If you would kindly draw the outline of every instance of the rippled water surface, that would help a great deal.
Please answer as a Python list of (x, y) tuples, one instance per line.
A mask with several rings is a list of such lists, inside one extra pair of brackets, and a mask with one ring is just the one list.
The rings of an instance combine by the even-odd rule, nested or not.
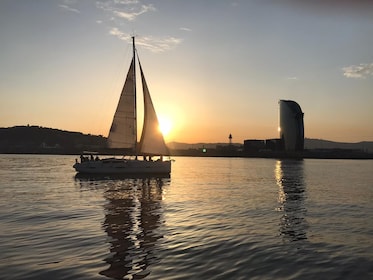
[(0, 279), (373, 279), (373, 161), (337, 160), (306, 160), (300, 161), (265, 159), (226, 158), (175, 158), (170, 178), (78, 178), (72, 168), (74, 156), (0, 155)]

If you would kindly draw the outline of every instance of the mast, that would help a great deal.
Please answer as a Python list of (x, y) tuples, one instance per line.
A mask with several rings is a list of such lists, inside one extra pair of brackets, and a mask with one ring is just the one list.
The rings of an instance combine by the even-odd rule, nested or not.
[(133, 54), (133, 60), (134, 64), (133, 71), (133, 76), (134, 84), (133, 82), (134, 98), (134, 118), (135, 120), (134, 125), (135, 143), (135, 154), (137, 157), (138, 150), (137, 145), (137, 102), (136, 83), (136, 60), (135, 51), (136, 53), (135, 44), (135, 36), (132, 36)]

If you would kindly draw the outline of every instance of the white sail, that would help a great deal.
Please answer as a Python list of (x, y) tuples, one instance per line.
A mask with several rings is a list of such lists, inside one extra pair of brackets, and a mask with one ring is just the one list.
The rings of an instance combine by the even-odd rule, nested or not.
[(135, 57), (133, 57), (126, 79), (125, 83), (123, 87), (119, 101), (113, 120), (111, 128), (109, 134), (108, 139), (108, 143), (110, 148), (129, 148), (134, 151), (136, 147), (137, 138), (136, 115), (136, 100), (135, 93), (136, 95), (135, 84)]
[(144, 121), (142, 133), (140, 143), (139, 150), (140, 154), (149, 155), (169, 155), (168, 149), (166, 145), (162, 134), (159, 127), (159, 123), (150, 95), (143, 72), (140, 62), (139, 61), (142, 83), (144, 99)]

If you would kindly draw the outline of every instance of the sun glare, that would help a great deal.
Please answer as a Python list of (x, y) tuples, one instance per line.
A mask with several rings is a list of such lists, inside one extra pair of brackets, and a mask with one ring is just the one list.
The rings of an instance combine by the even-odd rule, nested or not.
[(164, 117), (159, 117), (159, 128), (165, 138), (168, 134), (169, 134), (172, 128), (172, 124), (171, 120)]

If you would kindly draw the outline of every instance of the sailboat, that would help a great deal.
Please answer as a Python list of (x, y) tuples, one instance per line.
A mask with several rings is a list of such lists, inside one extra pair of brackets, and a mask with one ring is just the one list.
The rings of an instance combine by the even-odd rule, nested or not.
[[(78, 173), (85, 174), (167, 174), (171, 173), (171, 160), (164, 160), (163, 157), (169, 155), (169, 152), (160, 129), (158, 120), (148, 88), (135, 45), (135, 38), (132, 36), (133, 56), (115, 113), (108, 137), (108, 143), (110, 148), (130, 150), (132, 157), (128, 157), (116, 158), (114, 157), (99, 159), (99, 157), (94, 158), (92, 154), (90, 158), (81, 155), (80, 160), (77, 160), (73, 166)], [(144, 120), (142, 133), (139, 144), (137, 140), (136, 83), (136, 53), (140, 71), (143, 91), (144, 107)]]

